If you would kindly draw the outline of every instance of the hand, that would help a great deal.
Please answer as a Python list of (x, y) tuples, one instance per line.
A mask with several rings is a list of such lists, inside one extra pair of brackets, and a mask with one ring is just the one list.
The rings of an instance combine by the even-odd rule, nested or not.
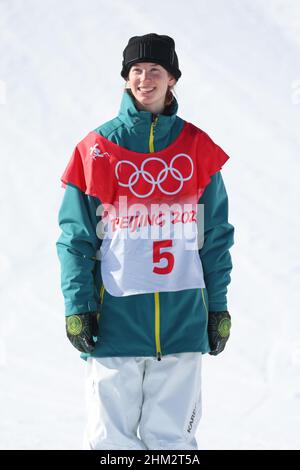
[(95, 341), (93, 340), (93, 336), (97, 337), (98, 333), (98, 321), (96, 312), (91, 312), (87, 313), (77, 314), (71, 315), (66, 317), (66, 330), (67, 336), (70, 341), (75, 348), (82, 352), (91, 353), (95, 346)]
[(211, 350), (209, 353), (211, 355), (217, 355), (223, 351), (225, 347), (227, 341), (230, 335), (231, 322), (231, 318), (227, 310), (222, 312), (209, 312), (208, 321), (208, 334), (209, 342)]

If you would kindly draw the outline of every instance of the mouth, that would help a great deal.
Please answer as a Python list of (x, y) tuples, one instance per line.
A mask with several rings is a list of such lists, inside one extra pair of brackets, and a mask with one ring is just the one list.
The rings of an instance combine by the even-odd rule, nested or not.
[(155, 89), (155, 87), (149, 88), (151, 87), (138, 87), (138, 91), (142, 94), (144, 95), (148, 95), (152, 93)]

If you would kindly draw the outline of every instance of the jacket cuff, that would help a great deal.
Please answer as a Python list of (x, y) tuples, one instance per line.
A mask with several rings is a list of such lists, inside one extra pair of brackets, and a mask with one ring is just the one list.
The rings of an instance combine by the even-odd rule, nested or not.
[(213, 312), (217, 312), (228, 311), (227, 307), (227, 303), (219, 303), (209, 302), (209, 311)]
[(69, 316), (75, 314), (85, 313), (90, 312), (95, 312), (99, 310), (97, 302), (93, 301), (89, 301), (89, 302), (82, 304), (76, 304), (72, 302), (66, 302), (65, 305), (65, 316)]

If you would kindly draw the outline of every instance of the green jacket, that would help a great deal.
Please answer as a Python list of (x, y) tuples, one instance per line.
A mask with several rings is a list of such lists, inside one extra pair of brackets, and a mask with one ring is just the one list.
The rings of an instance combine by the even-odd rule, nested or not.
[[(232, 266), (229, 250), (233, 243), (234, 228), (228, 221), (228, 199), (220, 170), (212, 176), (199, 202), (204, 205), (204, 243), (199, 252), (202, 264), (206, 288), (133, 295), (122, 297), (111, 296), (104, 288), (101, 276), (100, 261), (95, 257), (102, 241), (96, 236), (96, 226), (99, 221), (96, 210), (100, 202), (98, 198), (84, 194), (75, 184), (67, 184), (59, 213), (59, 224), (62, 232), (56, 244), (61, 267), (61, 286), (65, 301), (65, 315), (99, 311), (99, 334), (95, 349), (91, 355), (97, 357), (120, 356), (163, 356), (167, 354), (183, 352), (200, 352), (205, 353), (210, 351), (207, 332), (208, 311), (228, 310), (226, 297)], [(178, 103), (175, 98), (171, 106), (162, 114), (154, 115), (149, 112), (137, 110), (130, 94), (125, 91), (118, 116), (94, 130), (109, 140), (132, 151), (144, 153), (161, 150), (172, 143), (183, 128), (184, 120), (177, 116)], [(91, 354), (81, 354), (82, 359)]]

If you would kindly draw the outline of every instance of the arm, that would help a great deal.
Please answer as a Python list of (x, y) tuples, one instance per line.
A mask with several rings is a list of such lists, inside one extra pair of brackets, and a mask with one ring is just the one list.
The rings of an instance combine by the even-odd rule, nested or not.
[(59, 212), (58, 221), (62, 232), (56, 244), (57, 248), (57, 252), (61, 266), (61, 286), (65, 301), (65, 316), (89, 312), (94, 312), (98, 309), (94, 278), (94, 271), (96, 260), (96, 253), (101, 244), (101, 240), (97, 237), (96, 232), (97, 219), (96, 210), (100, 202), (97, 198), (85, 194), (77, 187), (69, 183), (66, 187), (62, 203)]
[(232, 269), (231, 257), (229, 251), (234, 242), (234, 228), (228, 221), (228, 199), (221, 173), (217, 172), (212, 177), (210, 182), (199, 201), (200, 204), (204, 204), (204, 243), (199, 252), (202, 263), (209, 304), (209, 311), (227, 311), (227, 287), (230, 282), (230, 273)]

